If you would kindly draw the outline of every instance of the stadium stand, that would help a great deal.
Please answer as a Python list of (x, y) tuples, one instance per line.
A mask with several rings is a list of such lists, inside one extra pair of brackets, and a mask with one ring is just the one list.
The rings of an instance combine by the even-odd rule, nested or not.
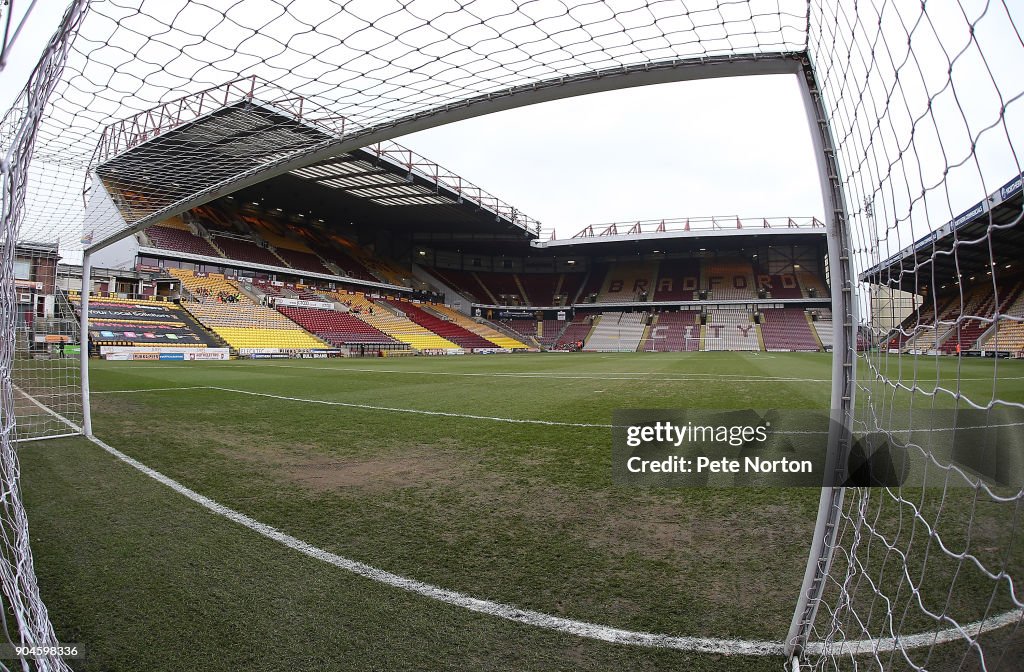
[(601, 315), (600, 320), (584, 346), (585, 351), (607, 352), (636, 351), (645, 334), (647, 313), (643, 312), (624, 313), (620, 312), (606, 312)]
[(399, 315), (385, 302), (375, 302), (361, 293), (333, 292), (329, 296), (350, 307), (351, 314), (382, 332), (418, 351), (438, 351), (459, 350), (460, 346), (419, 325), (406, 317)]
[(174, 218), (149, 227), (143, 232), (153, 247), (192, 254), (216, 257), (221, 257), (220, 253), (205, 239), (192, 233), (184, 223), (178, 218)]
[(537, 324), (538, 334), (536, 338), (539, 344), (546, 348), (554, 348), (558, 342), (563, 332), (571, 322), (563, 320), (562, 321), (556, 320), (546, 319)]
[(238, 261), (281, 267), (285, 265), (280, 258), (276, 256), (268, 249), (260, 246), (251, 240), (238, 234), (220, 233), (213, 233), (210, 241), (223, 252), (225, 257)]
[(752, 267), (748, 260), (736, 258), (723, 258), (704, 261), (702, 275), (702, 288), (708, 290), (708, 298), (712, 300), (744, 300), (757, 298)]
[(528, 349), (528, 345), (522, 341), (516, 340), (486, 325), (473, 320), (453, 309), (442, 304), (428, 304), (426, 309), (438, 313), (442, 319), (446, 319), (470, 332), (474, 333), (499, 347), (515, 350)]
[(761, 332), (765, 351), (818, 351), (820, 347), (803, 310), (795, 308), (771, 308), (762, 310)]
[(538, 321), (533, 319), (504, 318), (498, 322), (507, 329), (517, 334), (526, 342), (530, 338), (537, 338)]
[(498, 305), (524, 305), (528, 302), (523, 296), (516, 279), (515, 274), (499, 272), (471, 272), (471, 275), (475, 276), (487, 295), (496, 299)]
[(557, 349), (570, 348), (575, 347), (576, 343), (581, 341), (585, 342), (593, 327), (592, 315), (577, 314), (564, 330), (558, 338), (554, 347)]
[(700, 280), (700, 265), (698, 260), (683, 259), (685, 260), (665, 260), (661, 262), (654, 294), (654, 301), (692, 301), (698, 298), (697, 292)]
[(658, 262), (638, 261), (614, 264), (607, 273), (598, 296), (598, 302), (618, 302), (647, 300), (653, 296), (658, 267)]
[(185, 215), (211, 232), (217, 231), (238, 233), (236, 229), (232, 223), (231, 216), (221, 211), (219, 206), (212, 203), (208, 203), (193, 209)]
[[(215, 347), (220, 345), (214, 337), (203, 329), (187, 312), (175, 303), (154, 299), (125, 299), (90, 296), (88, 324), (91, 344), (98, 346), (114, 346)], [(77, 315), (80, 315), (81, 296), (76, 292), (70, 292), (69, 299)]]
[(381, 309), (376, 311), (373, 315), (363, 314), (360, 318), (393, 337), (419, 351), (440, 350), (455, 350), (460, 349), (459, 345), (440, 336), (405, 318)]
[(979, 344), (978, 349), (985, 353), (1004, 353), (1014, 356), (1024, 356), (1024, 291), (1022, 286), (1019, 282), (1014, 292), (1015, 296), (1009, 298), (1005, 307), (1000, 312), (1000, 319), (978, 339)]
[(812, 321), (813, 328), (823, 349), (827, 350), (831, 350), (833, 342), (833, 326), (831, 309), (817, 309), (813, 312), (817, 314), (817, 319)]
[[(940, 347), (942, 354), (954, 354), (958, 352), (966, 352), (973, 349), (979, 339), (993, 324), (992, 319), (995, 314), (995, 297), (990, 287), (980, 287), (972, 292), (971, 304), (965, 312), (966, 315), (977, 316), (957, 319), (949, 334)], [(1008, 284), (1005, 291), (1001, 293), (1001, 301), (999, 307), (999, 314), (1009, 314), (1021, 292), (1021, 283)], [(973, 311), (969, 310), (974, 305), (978, 306)], [(975, 296), (980, 296), (980, 301), (975, 300)]]
[(471, 272), (449, 269), (430, 268), (429, 272), (451, 288), (468, 297), (474, 302), (494, 305), (498, 303), (497, 298), (490, 294), (486, 288), (481, 284), (476, 275)]
[(380, 280), (355, 257), (359, 254), (359, 247), (344, 237), (331, 234), (326, 237), (330, 242), (317, 241), (317, 244), (313, 246), (313, 250), (339, 268), (346, 276), (357, 279), (372, 281)]
[(358, 318), (343, 312), (321, 309), (286, 306), (278, 306), (277, 310), (294, 322), (323, 340), (339, 347), (343, 346), (367, 344), (398, 344), (398, 341)]
[(553, 305), (559, 306), (564, 305), (570, 305), (582, 300), (581, 293), (583, 283), (587, 276), (585, 273), (574, 272), (561, 274), (559, 279), (555, 286), (553, 300)]
[[(891, 337), (888, 343), (889, 350), (907, 350), (912, 340), (917, 336), (923, 325), (930, 325), (934, 323), (936, 312), (936, 304), (929, 300), (926, 300), (902, 322), (900, 326)], [(953, 308), (953, 301), (945, 298), (939, 305), (938, 314), (942, 315)]]
[(757, 327), (752, 320), (750, 312), (745, 309), (725, 309), (717, 308), (708, 311), (703, 341), (703, 349), (707, 351), (735, 350), (748, 351), (754, 351), (761, 350)]
[(782, 299), (803, 298), (803, 294), (795, 276), (792, 274), (784, 273), (786, 274), (759, 274), (756, 279), (757, 283), (757, 290), (765, 290), (767, 298)]
[(1024, 356), (1024, 322), (1016, 321), (1000, 320), (980, 349), (987, 353), (1006, 353), (1013, 356)]
[(530, 306), (555, 306), (555, 294), (560, 290), (559, 283), (563, 281), (562, 275), (554, 274), (520, 273), (517, 278), (526, 295), (524, 303)]
[(324, 265), (318, 256), (311, 252), (306, 252), (278, 246), (275, 246), (275, 251), (278, 256), (294, 269), (314, 272), (324, 274), (333, 274), (333, 272)]
[(646, 352), (663, 352), (696, 351), (700, 349), (700, 314), (696, 311), (680, 311), (676, 312), (664, 312), (656, 316), (656, 320), (643, 344), (642, 350)]
[(365, 256), (360, 258), (360, 262), (369, 272), (385, 282), (400, 286), (412, 286), (412, 282), (409, 276), (411, 275), (410, 271), (402, 269), (385, 259), (380, 257)]
[(599, 293), (603, 287), (605, 282), (605, 278), (609, 271), (609, 264), (597, 262), (592, 264), (589, 272), (582, 281), (582, 286), (577, 301), (580, 302), (588, 302), (592, 300), (596, 300)]
[(830, 297), (827, 285), (817, 274), (807, 271), (797, 271), (796, 276), (803, 297), (808, 298), (826, 298)]
[(202, 324), (222, 338), (235, 349), (254, 348), (301, 350), (327, 347), (325, 343), (305, 331), (279, 312), (253, 303), (238, 287), (235, 283), (226, 279), (220, 274), (198, 274), (182, 269), (170, 269), (170, 273), (179, 279), (193, 299), (182, 304)]
[(404, 313), (406, 317), (426, 329), (464, 348), (471, 349), (484, 349), (500, 347), (494, 343), (456, 324), (440, 318), (409, 302), (398, 300), (386, 300), (387, 304)]
[[(976, 315), (985, 310), (984, 304), (992, 300), (991, 294), (981, 290), (976, 290), (963, 297), (963, 311), (961, 311), (961, 297), (957, 296), (947, 302), (947, 307), (940, 312), (937, 320), (929, 319), (930, 311), (922, 309), (919, 321), (914, 327), (911, 338), (905, 341), (903, 349), (908, 352), (939, 352), (947, 339), (953, 335), (960, 315)], [(952, 348), (955, 352), (955, 341)], [(988, 313), (992, 312), (989, 306)]]

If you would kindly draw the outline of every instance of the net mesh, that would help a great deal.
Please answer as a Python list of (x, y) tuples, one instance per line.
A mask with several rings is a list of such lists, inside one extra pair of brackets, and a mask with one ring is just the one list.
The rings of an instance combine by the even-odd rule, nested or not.
[[(331, 155), (343, 139), (396, 136), (437, 111), (565, 82), (685, 60), (695, 64), (742, 57), (796, 57), (818, 83), (838, 181), (848, 211), (826, 215), (847, 225), (849, 258), (829, 260), (859, 274), (856, 335), (848, 346), (858, 351), (854, 436), (877, 435), (922, 457), (927, 487), (852, 488), (833, 515), (835, 544), (831, 566), (821, 566), (821, 604), (803, 632), (805, 662), (820, 668), (999, 669), (1019, 660), (1021, 537), (1016, 528), (1022, 489), (960, 462), (938, 459), (938, 449), (920, 436), (955, 427), (959, 409), (981, 411), (989, 424), (1013, 426), (1021, 403), (1011, 362), (967, 359), (971, 352), (1013, 354), (1023, 351), (1015, 231), (1021, 216), (1020, 195), (1007, 180), (1022, 173), (1017, 151), (1024, 123), (1020, 10), (1005, 2), (966, 0), (938, 3), (836, 0), (608, 0), (354, 2), (272, 0), (113, 2), (96, 0), (64, 26), (44, 58), (58, 59), (69, 44), (65, 68), (49, 65), (29, 85), (0, 128), (8, 157), (4, 175), (5, 290), (13, 285), (14, 241), (60, 242), (61, 251), (101, 242), (277, 169), (290, 171)], [(11, 455), (13, 392), (6, 387), (4, 452)], [(52, 363), (25, 355), (38, 378)], [(958, 228), (959, 214), (978, 203), (982, 210)], [(35, 133), (35, 144), (25, 144), (24, 128)], [(75, 384), (68, 372), (55, 386)]]
[[(27, 179), (40, 117), (57, 80), (74, 32), (82, 16), (83, 2), (70, 8), (56, 36), (52, 39), (26, 87), (0, 125), (2, 141), (2, 225), (0, 229), (0, 402), (0, 506), (0, 529), (4, 543), (0, 549), (0, 584), (3, 594), (3, 631), (7, 644), (44, 648), (39, 656), (22, 657), (20, 669), (71, 670), (52, 648), (58, 641), (39, 593), (29, 541), (28, 519), (20, 496), (20, 469), (16, 446), (21, 441), (68, 434), (75, 420), (81, 422), (80, 394), (74, 361), (59, 355), (79, 337), (73, 319), (57, 288), (60, 280), (58, 235), (50, 230), (40, 241), (28, 242), (19, 235), (28, 193), (40, 187)], [(5, 33), (2, 51), (5, 55), (11, 34)], [(72, 417), (62, 420), (60, 412)]]
[[(1011, 3), (965, 1), (954, 3), (865, 3), (811, 2), (809, 50), (827, 108), (848, 215), (854, 271), (860, 273), (858, 313), (862, 316), (854, 430), (856, 438), (876, 436), (892, 451), (919, 465), (919, 477), (900, 486), (848, 490), (836, 520), (836, 548), (811, 640), (821, 644), (811, 662), (819, 669), (1013, 669), (1021, 663), (1022, 571), (1020, 449), (1020, 368), (1003, 359), (975, 359), (976, 355), (1013, 354), (1016, 343), (1006, 336), (1021, 320), (1018, 229), (1022, 213), (1019, 193), (1024, 83), (1017, 64), (1024, 56), (1019, 28), (1024, 17)], [(992, 428), (983, 442), (968, 445), (953, 438), (972, 423)], [(986, 463), (988, 443), (998, 446), (994, 463)]]

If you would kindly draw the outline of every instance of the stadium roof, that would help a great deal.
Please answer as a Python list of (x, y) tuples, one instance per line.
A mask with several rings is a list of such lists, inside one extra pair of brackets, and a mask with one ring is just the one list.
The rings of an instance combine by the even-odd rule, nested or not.
[(265, 180), (238, 191), (245, 197), (266, 192), (288, 202), (315, 202), (325, 204), (333, 213), (364, 218), (387, 225), (431, 225), (517, 234), (522, 240), (538, 236), (539, 224), (522, 212), (452, 172), (390, 140), (328, 157), (281, 175), (272, 165), (283, 157), (304, 154), (315, 155), (318, 149), (331, 144), (353, 126), (342, 117), (329, 116), (299, 96), (283, 94), (268, 101), (256, 97), (261, 85), (250, 77), (177, 99), (112, 124), (105, 129), (91, 161), (94, 173), (112, 196), (127, 226), (124, 230), (96, 242), (112, 241), (142, 227), (232, 192), (228, 187), (242, 175), (266, 176)]
[(537, 223), (516, 209), (460, 177), (395, 143), (387, 142), (347, 152), (270, 179), (238, 191), (232, 196), (242, 201), (320, 217), (330, 222), (367, 224), (392, 230), (465, 232), (481, 235), (508, 236), (510, 240), (526, 241), (537, 237)]
[[(1024, 232), (1019, 225), (1022, 217), (1022, 176), (1017, 175), (983, 200), (957, 216), (938, 229), (924, 236), (888, 259), (861, 273), (861, 281), (884, 285), (910, 292), (918, 292), (936, 282), (957, 282), (959, 277), (991, 271), (993, 266), (1019, 265), (1024, 257)], [(926, 278), (919, 277), (924, 273), (928, 274)]]

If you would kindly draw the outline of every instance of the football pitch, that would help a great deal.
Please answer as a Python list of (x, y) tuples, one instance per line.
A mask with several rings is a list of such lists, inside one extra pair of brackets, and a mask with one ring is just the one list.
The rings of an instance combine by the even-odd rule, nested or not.
[[(724, 654), (735, 641), (782, 645), (803, 576), (820, 493), (810, 488), (648, 488), (615, 486), (610, 473), (611, 416), (614, 409), (828, 409), (831, 385), (831, 354), (697, 352), (644, 354), (536, 354), (435, 358), (239, 361), (222, 363), (94, 362), (91, 367), (94, 433), (109, 446), (208, 500), (193, 500), (82, 438), (23, 444), (19, 451), (35, 561), (44, 599), (62, 641), (84, 643), (89, 657), (74, 664), (82, 670), (479, 669), (781, 669), (782, 655)], [(1000, 361), (998, 389), (993, 391), (992, 360), (921, 360), (912, 371), (904, 355), (898, 377), (930, 388), (948, 378), (974, 397), (1024, 401), (1024, 365)], [(531, 624), (537, 615), (614, 630), (692, 638), (697, 651), (610, 642)]]

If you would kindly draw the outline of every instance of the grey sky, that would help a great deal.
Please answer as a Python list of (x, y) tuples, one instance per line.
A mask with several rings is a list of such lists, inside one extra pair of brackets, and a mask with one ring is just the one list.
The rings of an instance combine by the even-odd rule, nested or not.
[(399, 138), (402, 143), (494, 193), (567, 238), (590, 223), (714, 215), (824, 217), (807, 122), (794, 76), (764, 76), (727, 80), (711, 80), (633, 88), (541, 104), (469, 120)]
[[(794, 77), (775, 76), (684, 83), (631, 89), (538, 105), (462, 122), (397, 139), (419, 153), (470, 180), (567, 237), (591, 223), (715, 215), (824, 217), (805, 115)], [(863, 60), (875, 38), (867, 28), (878, 23), (870, 3), (857, 4), (861, 25), (851, 52), (849, 86), (840, 105), (866, 100), (865, 109), (842, 109), (835, 120), (839, 125), (854, 118), (849, 158), (860, 163), (843, 167), (867, 193), (853, 195), (853, 210), (880, 180), (891, 178), (874, 205), (879, 222), (900, 230), (886, 241), (889, 254), (977, 201), (981, 193), (1009, 179), (1018, 163), (1011, 136), (1024, 126), (1019, 42), (1003, 5), (966, 0), (962, 3), (932, 3), (921, 22), (919, 4), (907, 5), (897, 17), (886, 3), (884, 40), (873, 59)], [(58, 156), (64, 137), (82, 139), (74, 151), (90, 153), (93, 129), (164, 99), (251, 72), (318, 99), (332, 96), (372, 122), (376, 103), (385, 111), (393, 99), (373, 99), (368, 92), (404, 78), (399, 65), (383, 67), (369, 59), (366, 73), (330, 44), (331, 29), (307, 37), (321, 9), (341, 6), (326, 2), (294, 2), (287, 7), (307, 25), (294, 24), (277, 3), (166, 0), (146, 3), (144, 12), (175, 24), (174, 30), (154, 41), (143, 37), (157, 25), (118, 3), (97, 3), (90, 34), (75, 57), (82, 72), (61, 109), (85, 108), (74, 133), (65, 133), (58, 119), (50, 130)], [(560, 18), (541, 18), (563, 4), (546, 0), (523, 4), (511, 19), (491, 18), (490, 32), (514, 19), (504, 34), (461, 34), (454, 14), (434, 21), (490, 51), (491, 64), (520, 57), (516, 39), (527, 45), (538, 30), (528, 25), (531, 18), (552, 34), (564, 36), (575, 61), (608, 56), (628, 60), (636, 55), (614, 43), (621, 22), (629, 24), (630, 37), (659, 57), (658, 38), (647, 44), (648, 9), (634, 11), (628, 0), (609, 0), (620, 12), (609, 22), (604, 4), (574, 3), (574, 19), (588, 21), (598, 52), (563, 29)], [(374, 24), (403, 36), (401, 42), (361, 28), (360, 18), (380, 9), (372, 3), (346, 4), (346, 19), (333, 18), (337, 31), (355, 30), (343, 48), (391, 48), (416, 42), (415, 56), (451, 52), (437, 29), (423, 28), (403, 34), (422, 7), (441, 7), (441, 0), (421, 0), (399, 18), (406, 23), (388, 28), (387, 18)], [(62, 15), (66, 4), (60, 0), (39, 1), (1, 78), (0, 109), (7, 109)], [(693, 0), (686, 8), (706, 7), (705, 17), (693, 11), (698, 28), (677, 33), (683, 50), (728, 48), (713, 36), (716, 19), (735, 21), (730, 39), (740, 39), (745, 25), (739, 5)], [(923, 71), (903, 70), (893, 109), (886, 111), (888, 63), (904, 61), (907, 25), (915, 32), (912, 52)], [(803, 25), (788, 12), (754, 18), (769, 51), (774, 39), (794, 40), (788, 27), (773, 33), (776, 17), (784, 24)], [(817, 29), (826, 37), (835, 30), (837, 58), (846, 59), (843, 43), (853, 31), (842, 20)], [(67, 180), (68, 203), (80, 203), (77, 181)], [(956, 59), (955, 90), (948, 86), (947, 59)], [(679, 29), (681, 18), (669, 16), (659, 24), (662, 30)], [(679, 9), (672, 3), (653, 3), (650, 11), (668, 13)], [(546, 58), (557, 64), (562, 51), (545, 43)], [(468, 81), (480, 73), (474, 64), (460, 62)], [(226, 22), (206, 5), (229, 7)], [(803, 2), (787, 0), (785, 7), (803, 11)], [(472, 58), (472, 49), (455, 51), (460, 59)], [(16, 19), (29, 0), (15, 1)], [(912, 125), (917, 127), (912, 145), (905, 140)], [(1005, 122), (999, 122), (1000, 96), (1005, 106)], [(701, 36), (698, 46), (686, 46), (693, 35)], [(440, 80), (454, 70), (437, 71)]]

